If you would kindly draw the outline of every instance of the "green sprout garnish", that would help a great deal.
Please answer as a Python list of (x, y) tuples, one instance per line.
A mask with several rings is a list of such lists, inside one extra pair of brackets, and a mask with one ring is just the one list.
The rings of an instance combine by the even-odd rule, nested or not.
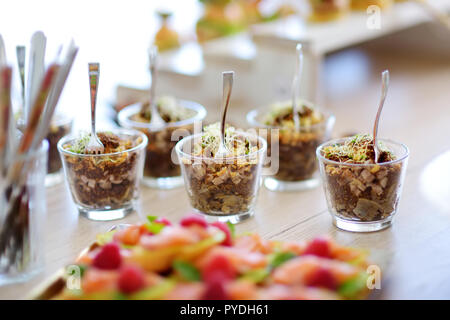
[[(194, 155), (205, 155), (210, 157), (214, 157), (217, 152), (219, 148), (220, 138), (220, 123), (215, 123), (208, 126), (204, 127), (203, 132), (200, 143), (194, 145)], [(257, 150), (259, 148), (253, 145), (248, 138), (243, 136), (239, 134), (234, 127), (229, 126), (225, 130), (225, 143), (227, 148), (230, 152), (230, 156), (236, 156), (247, 155)]]
[(67, 145), (67, 147), (65, 147), (65, 149), (73, 153), (81, 154), (85, 154), (86, 152), (86, 147), (89, 142), (90, 138), (90, 134), (89, 133), (85, 133), (83, 134), (71, 144)]
[[(364, 163), (370, 161), (374, 159), (373, 143), (373, 139), (371, 135), (367, 134), (359, 134), (350, 138), (341, 144), (336, 144), (328, 146), (323, 149), (323, 155), (328, 159), (341, 162)], [(395, 157), (380, 141), (379, 145), (380, 149), (385, 154), (388, 161), (395, 159)]]
[[(293, 116), (292, 100), (272, 104), (270, 107), (270, 112), (266, 114), (263, 120), (263, 124), (270, 126), (279, 126), (284, 129), (293, 129), (295, 126)], [(317, 110), (304, 104), (304, 102), (300, 101), (299, 110), (299, 114), (300, 124), (302, 128), (307, 128), (324, 120), (323, 115)]]

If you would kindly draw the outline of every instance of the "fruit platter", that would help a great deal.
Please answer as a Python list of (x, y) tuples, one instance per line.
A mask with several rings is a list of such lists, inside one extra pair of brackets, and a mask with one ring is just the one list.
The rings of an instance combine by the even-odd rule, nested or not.
[(317, 237), (311, 240), (294, 242), (271, 240), (265, 240), (255, 233), (235, 234), (233, 225), (217, 221), (209, 224), (202, 216), (192, 214), (184, 217), (177, 223), (153, 216), (147, 216), (147, 222), (134, 225), (118, 225), (108, 232), (98, 235), (96, 241), (79, 256), (75, 263), (62, 270), (34, 294), (33, 299), (106, 300), (200, 300), (246, 300), (363, 299), (369, 296), (368, 251), (342, 246), (327, 237)]

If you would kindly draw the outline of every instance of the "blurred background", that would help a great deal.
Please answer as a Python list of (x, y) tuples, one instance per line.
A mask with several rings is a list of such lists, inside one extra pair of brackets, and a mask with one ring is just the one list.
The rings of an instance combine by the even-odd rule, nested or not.
[[(15, 62), (15, 45), (29, 45), (32, 32), (42, 30), (47, 36), (47, 61), (51, 60), (56, 53), (58, 45), (74, 39), (80, 50), (57, 110), (75, 116), (75, 128), (89, 128), (89, 97), (87, 63), (97, 61), (101, 63), (98, 116), (101, 128), (114, 125), (115, 111), (128, 104), (146, 97), (150, 81), (147, 50), (152, 42), (160, 47), (159, 72), (156, 94), (166, 94), (199, 102), (208, 109), (207, 121), (217, 121), (221, 94), (221, 71), (234, 70), (236, 74), (229, 120), (240, 127), (246, 127), (245, 115), (249, 109), (266, 106), (277, 100), (289, 99), (295, 59), (295, 45), (299, 42), (304, 45), (305, 64), (300, 91), (303, 97), (336, 114), (335, 136), (370, 130), (380, 94), (380, 72), (388, 68), (391, 72), (391, 85), (381, 127), (381, 135), (395, 138), (408, 144), (408, 131), (420, 126), (421, 121), (434, 121), (445, 129), (450, 117), (447, 111), (437, 118), (435, 113), (448, 103), (450, 78), (450, 41), (449, 30), (435, 12), (445, 15), (450, 8), (450, 0), (429, 0), (425, 6), (418, 1), (354, 0), (347, 6), (341, 6), (347, 1), (315, 0), (226, 0), (68, 1), (45, 0), (35, 1), (14, 0), (3, 3), (0, 13), (0, 32), (3, 36), (8, 50), (8, 60)], [(429, 109), (430, 113), (414, 113), (409, 111), (420, 108)], [(16, 74), (15, 98), (19, 98), (20, 88)], [(365, 1), (359, 11), (357, 1)], [(378, 5), (368, 10), (368, 4)]]
[[(448, 282), (438, 278), (448, 272), (448, 256), (441, 250), (448, 241), (448, 224), (450, 181), (449, 159), (450, 111), (450, 0), (121, 0), (66, 1), (50, 0), (4, 0), (0, 8), (0, 32), (6, 44), (8, 61), (16, 67), (16, 45), (25, 45), (29, 51), (31, 35), (39, 29), (47, 36), (46, 60), (48, 64), (56, 56), (59, 45), (74, 39), (80, 49), (58, 105), (57, 112), (75, 117), (75, 130), (89, 130), (90, 114), (88, 62), (100, 62), (100, 74), (97, 116), (97, 130), (102, 131), (116, 125), (116, 112), (127, 105), (148, 98), (151, 80), (148, 59), (148, 47), (155, 43), (160, 49), (156, 93), (199, 102), (208, 109), (207, 122), (218, 121), (222, 87), (221, 71), (235, 70), (235, 80), (227, 121), (241, 128), (249, 127), (245, 117), (250, 109), (264, 108), (277, 101), (290, 99), (295, 62), (295, 46), (302, 43), (305, 59), (300, 88), (301, 96), (336, 116), (333, 137), (371, 132), (380, 97), (382, 70), (390, 69), (390, 85), (379, 128), (379, 137), (402, 142), (411, 149), (400, 223), (385, 233), (356, 238), (353, 234), (337, 232), (329, 222), (322, 190), (317, 189), (303, 194), (263, 192), (260, 207), (262, 214), (243, 227), (252, 230), (263, 230), (263, 237), (307, 238), (316, 233), (329, 233), (345, 244), (382, 249), (383, 253), (394, 252), (392, 282), (384, 297), (442, 297), (442, 292), (448, 293)], [(75, 206), (68, 210), (69, 193), (52, 189), (49, 201), (53, 229), (48, 234), (50, 272), (70, 261), (99, 229), (78, 218)], [(154, 212), (173, 198), (175, 204), (168, 214), (174, 216), (186, 208), (187, 198), (178, 197), (182, 191), (150, 190), (143, 190), (145, 207)], [(15, 67), (13, 95), (16, 109), (20, 107), (21, 94), (18, 71)]]

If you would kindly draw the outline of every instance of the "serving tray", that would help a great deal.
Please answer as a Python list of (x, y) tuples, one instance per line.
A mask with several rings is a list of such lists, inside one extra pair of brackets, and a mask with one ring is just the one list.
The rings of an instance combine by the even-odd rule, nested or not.
[[(65, 277), (67, 268), (63, 267), (54, 274), (45, 280), (34, 290), (30, 294), (26, 299), (37, 300), (49, 300), (53, 298), (63, 290), (66, 285), (66, 279)], [(95, 242), (90, 245), (81, 251), (78, 258), (97, 248), (99, 246), (96, 240)], [(129, 224), (119, 224), (111, 227), (107, 232), (115, 230), (121, 230), (131, 225)]]
[[(32, 291), (26, 299), (31, 300), (49, 300), (54, 298), (63, 290), (66, 285), (66, 276), (67, 274), (66, 267), (63, 267), (54, 274), (45, 280), (37, 287)], [(371, 250), (369, 261), (375, 261), (382, 271), (381, 286), (382, 290), (378, 289), (376, 290), (370, 290), (366, 298), (370, 300), (374, 300), (378, 299), (383, 289), (386, 290), (387, 282), (384, 275), (387, 274), (390, 263), (390, 256), (387, 256), (384, 252), (377, 250)], [(99, 245), (96, 240), (89, 246), (82, 250), (78, 257), (79, 258), (87, 253), (96, 249)], [(128, 227), (131, 224), (119, 224), (111, 227), (107, 232), (115, 230), (120, 230)]]

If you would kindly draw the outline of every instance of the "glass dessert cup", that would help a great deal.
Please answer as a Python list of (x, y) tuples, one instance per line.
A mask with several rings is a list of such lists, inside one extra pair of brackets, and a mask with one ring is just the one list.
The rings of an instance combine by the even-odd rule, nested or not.
[(120, 219), (135, 210), (140, 191), (140, 181), (142, 177), (143, 167), (147, 142), (147, 137), (141, 132), (134, 130), (117, 129), (112, 133), (124, 141), (131, 141), (131, 148), (121, 151), (102, 154), (88, 154), (72, 152), (65, 147), (78, 139), (74, 136), (66, 136), (58, 142), (58, 150), (61, 157), (68, 186), (75, 204), (81, 214), (92, 220), (105, 221)]
[(395, 160), (379, 163), (350, 163), (334, 161), (326, 158), (323, 151), (325, 147), (343, 144), (348, 138), (341, 138), (324, 143), (317, 148), (320, 170), (329, 211), (332, 216), (334, 225), (343, 230), (355, 232), (371, 232), (381, 230), (390, 226), (397, 211), (398, 205), (402, 190), (409, 154), (409, 150), (405, 145), (390, 140), (378, 139), (395, 156)]
[[(149, 122), (145, 122), (133, 120), (133, 116), (139, 114), (141, 107), (140, 103), (128, 106), (118, 113), (119, 124), (123, 127), (138, 130), (146, 134), (148, 141), (146, 152), (143, 183), (147, 186), (159, 189), (170, 189), (182, 186), (184, 182), (181, 173), (180, 166), (173, 161), (176, 157), (174, 148), (177, 142), (184, 136), (192, 134), (194, 130), (194, 123), (202, 121), (206, 115), (206, 109), (201, 105), (195, 102), (184, 100), (178, 100), (179, 105), (193, 114), (187, 119), (174, 122), (168, 122), (165, 127), (161, 129), (152, 127)], [(178, 134), (174, 131), (178, 131), (181, 135)]]
[[(265, 177), (264, 182), (265, 187), (272, 191), (298, 191), (311, 189), (316, 187), (320, 184), (320, 180), (316, 156), (316, 148), (325, 141), (328, 140), (335, 121), (335, 117), (327, 112), (319, 111), (323, 116), (323, 120), (316, 124), (311, 125), (307, 127), (300, 127), (300, 131), (296, 132), (293, 128), (284, 128), (280, 126), (265, 125), (263, 118), (266, 113), (258, 110), (252, 110), (247, 115), (247, 122), (254, 128), (267, 130), (267, 140), (270, 157), (276, 157), (276, 151), (272, 152), (273, 147), (278, 149), (278, 171), (272, 176)], [(278, 141), (272, 141), (272, 136), (277, 137), (272, 130), (278, 130)], [(306, 106), (312, 107), (312, 103), (301, 101)]]
[(14, 222), (7, 218), (8, 206), (11, 194), (11, 190), (7, 184), (0, 180), (0, 215), (2, 222), (0, 225), (0, 235), (1, 241), (4, 247), (0, 251), (0, 286), (27, 281), (44, 270), (45, 258), (44, 238), (46, 215), (46, 189), (43, 187), (47, 168), (48, 142), (44, 140), (39, 148), (27, 155), (23, 155), (19, 159), (29, 168), (27, 172), (23, 174), (24, 185), (17, 198), (13, 207), (15, 209), (14, 216), (22, 216), (22, 219), (13, 219)]
[(246, 219), (253, 215), (261, 180), (261, 172), (265, 154), (267, 149), (267, 143), (263, 138), (243, 132), (238, 132), (242, 136), (248, 138), (254, 145), (259, 146), (257, 150), (246, 155), (221, 158), (215, 158), (203, 156), (197, 156), (192, 154), (193, 145), (197, 139), (201, 139), (202, 133), (184, 138), (175, 145), (185, 183), (186, 190), (192, 206), (197, 212), (202, 214), (209, 220), (228, 221), (232, 223), (237, 223)]
[(53, 186), (62, 182), (63, 180), (63, 174), (61, 158), (60, 158), (57, 146), (59, 140), (65, 136), (69, 135), (72, 131), (73, 119), (64, 115), (60, 114), (56, 114), (52, 121), (46, 138), (49, 143), (48, 158), (47, 174), (45, 180), (45, 186), (48, 187)]

